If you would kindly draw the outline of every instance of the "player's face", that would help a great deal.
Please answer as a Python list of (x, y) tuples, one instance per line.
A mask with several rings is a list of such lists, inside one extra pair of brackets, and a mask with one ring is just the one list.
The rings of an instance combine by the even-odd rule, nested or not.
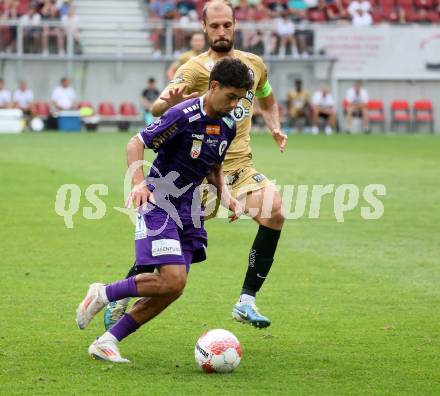
[(197, 52), (201, 52), (204, 49), (205, 45), (205, 38), (203, 34), (196, 34), (192, 36), (190, 45), (193, 50)]
[(218, 116), (224, 116), (228, 114), (236, 107), (241, 98), (245, 97), (246, 93), (246, 89), (240, 89), (232, 87), (224, 87), (220, 85), (216, 85), (213, 89), (212, 100), (212, 106), (214, 110)]
[(232, 11), (228, 6), (219, 3), (218, 5), (208, 8), (206, 15), (206, 22), (203, 24), (204, 30), (207, 35), (210, 48), (217, 52), (228, 52), (233, 48), (234, 25), (234, 21)]

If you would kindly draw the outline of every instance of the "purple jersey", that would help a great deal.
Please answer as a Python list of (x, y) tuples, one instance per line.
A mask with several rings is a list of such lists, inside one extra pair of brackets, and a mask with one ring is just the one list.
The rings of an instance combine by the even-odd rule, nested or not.
[(200, 185), (203, 180), (210, 172), (214, 164), (222, 164), (227, 150), (236, 133), (236, 125), (232, 117), (228, 115), (222, 118), (215, 119), (208, 116), (203, 109), (203, 97), (185, 101), (171, 108), (160, 118), (142, 130), (138, 135), (144, 145), (158, 153), (157, 157), (153, 163), (154, 167), (150, 170), (149, 177), (165, 177), (170, 171), (175, 171), (180, 175), (174, 182), (176, 187), (180, 188), (191, 183), (195, 186)]
[[(203, 110), (203, 97), (185, 101), (169, 109), (163, 116), (142, 130), (138, 136), (146, 147), (153, 149), (158, 154), (148, 175), (148, 183), (150, 190), (155, 190), (155, 198), (163, 198), (173, 204), (182, 220), (192, 218), (200, 209), (193, 206), (194, 191), (211, 171), (214, 164), (222, 164), (227, 150), (236, 133), (236, 125), (232, 117), (228, 115), (222, 118), (215, 119), (208, 116)], [(158, 197), (160, 191), (161, 197)]]

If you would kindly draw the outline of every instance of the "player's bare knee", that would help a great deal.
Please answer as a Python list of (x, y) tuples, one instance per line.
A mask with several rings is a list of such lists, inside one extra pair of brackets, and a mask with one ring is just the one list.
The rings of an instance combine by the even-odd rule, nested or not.
[(176, 276), (174, 279), (170, 280), (167, 286), (167, 294), (174, 296), (177, 298), (182, 295), (184, 289), (186, 285), (186, 276)]
[(282, 205), (280, 204), (278, 205), (274, 205), (273, 210), (272, 208), (271, 222), (275, 224), (274, 225), (278, 226), (282, 226), (284, 222), (285, 218), (283, 211)]
[(177, 297), (181, 295), (186, 284), (187, 275), (186, 274), (185, 266), (173, 266), (174, 268), (172, 272), (163, 272), (160, 277), (162, 282), (161, 285), (161, 294), (166, 295), (173, 295), (177, 296)]

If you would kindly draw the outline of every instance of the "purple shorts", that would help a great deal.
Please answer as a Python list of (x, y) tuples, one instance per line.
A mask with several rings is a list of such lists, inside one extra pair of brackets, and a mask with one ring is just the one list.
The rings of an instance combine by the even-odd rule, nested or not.
[(183, 224), (182, 230), (171, 217), (162, 209), (158, 207), (153, 207), (150, 211), (137, 217), (135, 237), (136, 266), (157, 266), (167, 264), (178, 264), (185, 265), (188, 272), (190, 264), (206, 260), (207, 234), (203, 226), (203, 220), (200, 228), (196, 228), (190, 220), (181, 220)]

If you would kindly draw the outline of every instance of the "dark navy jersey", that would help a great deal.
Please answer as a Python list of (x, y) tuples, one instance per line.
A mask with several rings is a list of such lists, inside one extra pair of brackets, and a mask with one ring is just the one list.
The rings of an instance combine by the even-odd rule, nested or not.
[(179, 188), (192, 183), (193, 188), (200, 185), (205, 177), (210, 173), (214, 164), (221, 164), (225, 157), (226, 152), (236, 134), (236, 127), (234, 119), (230, 115), (220, 118), (211, 118), (203, 110), (203, 97), (185, 101), (171, 108), (161, 117), (141, 131), (138, 136), (145, 146), (158, 153), (148, 177), (164, 177), (170, 172), (174, 171), (179, 175), (174, 182), (175, 186)]

